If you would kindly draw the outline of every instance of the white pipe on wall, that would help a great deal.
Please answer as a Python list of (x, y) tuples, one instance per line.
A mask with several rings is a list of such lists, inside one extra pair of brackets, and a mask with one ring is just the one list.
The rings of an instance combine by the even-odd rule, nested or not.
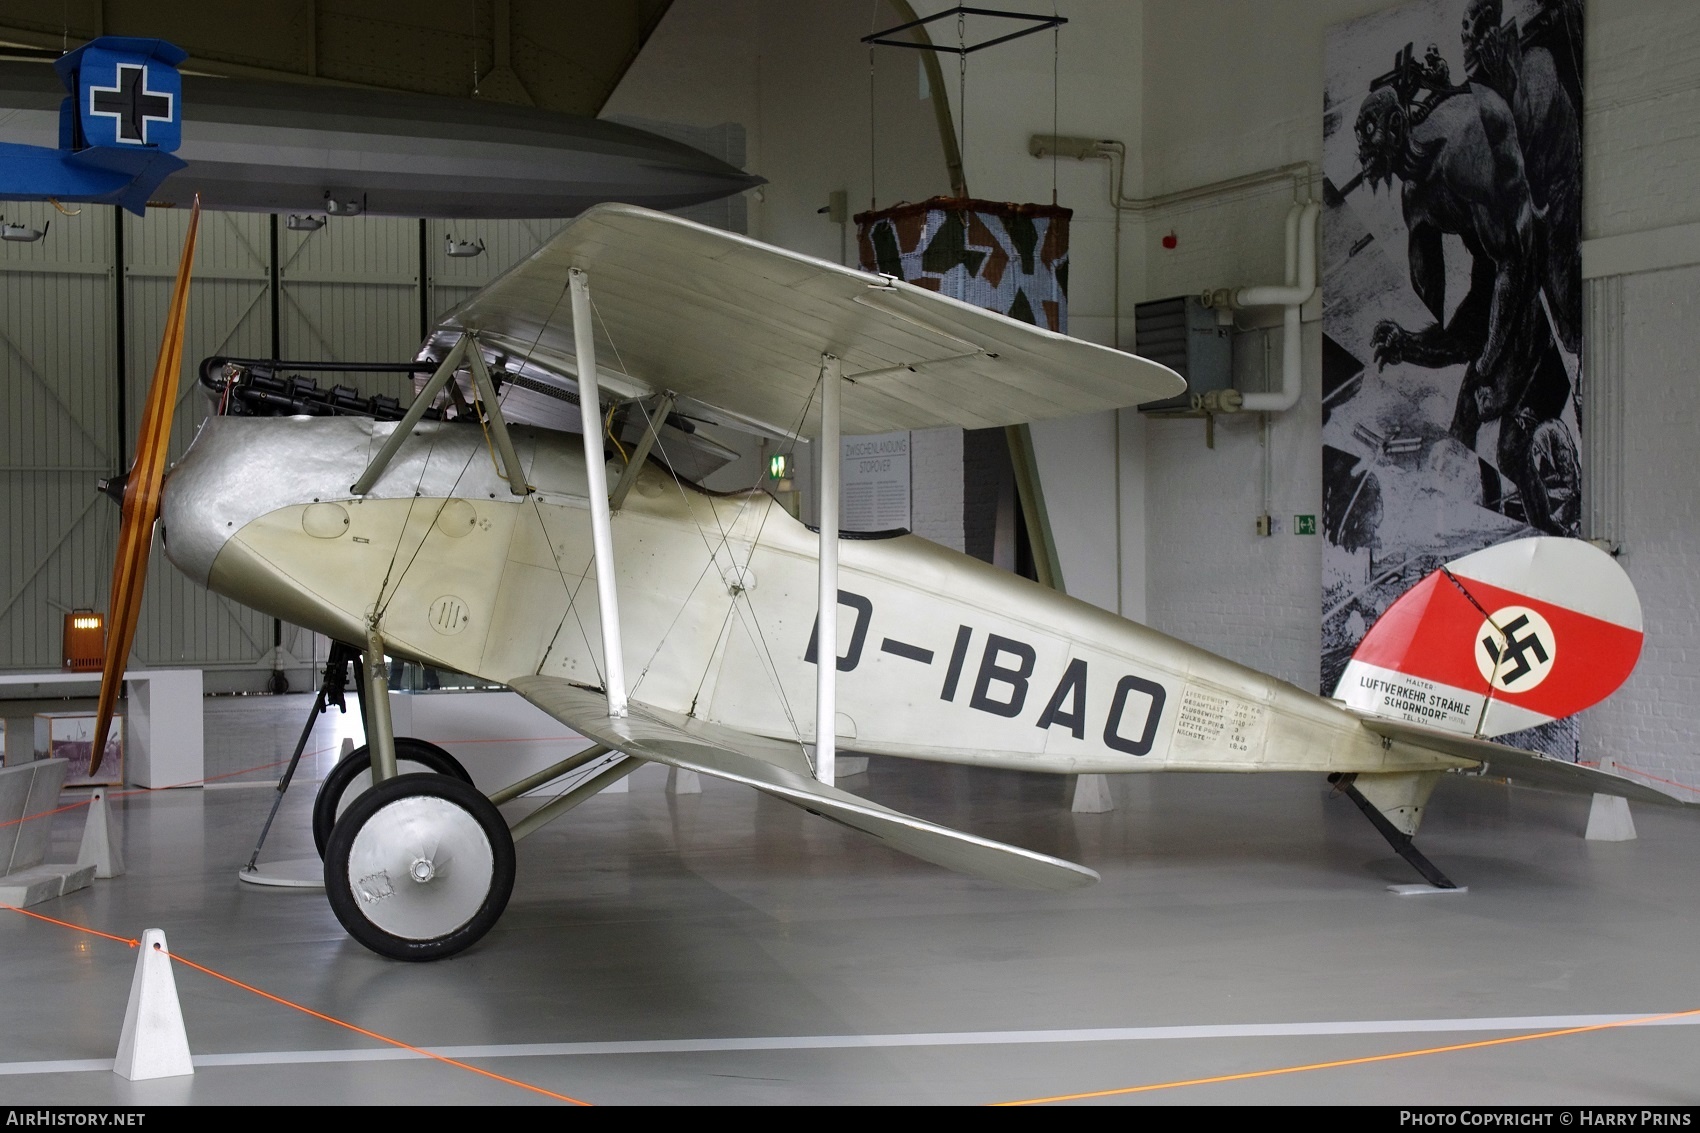
[(1278, 392), (1243, 394), (1239, 408), (1250, 412), (1283, 412), (1293, 407), (1299, 399), (1302, 382), (1301, 329), (1301, 308), (1314, 294), (1317, 284), (1316, 229), (1321, 206), (1319, 202), (1312, 201), (1303, 205), (1295, 204), (1288, 214), (1286, 225), (1286, 283), (1281, 286), (1259, 286), (1240, 288), (1231, 294), (1231, 305), (1236, 308), (1279, 305), (1283, 307), (1282, 384)]

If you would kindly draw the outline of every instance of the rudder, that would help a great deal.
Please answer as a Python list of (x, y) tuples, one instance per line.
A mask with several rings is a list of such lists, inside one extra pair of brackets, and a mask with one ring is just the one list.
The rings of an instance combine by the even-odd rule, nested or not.
[(1599, 702), (1620, 686), (1634, 668), (1643, 640), (1641, 604), (1627, 575), (1611, 556), (1584, 541), (1543, 536), (1510, 541), (1464, 556), (1436, 570), (1393, 603), (1360, 643), (1333, 694), (1358, 712), (1484, 738), (1516, 732), (1568, 716)]

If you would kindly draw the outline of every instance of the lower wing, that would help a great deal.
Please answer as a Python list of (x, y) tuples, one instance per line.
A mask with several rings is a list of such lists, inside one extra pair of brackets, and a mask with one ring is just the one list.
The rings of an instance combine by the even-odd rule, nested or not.
[(557, 678), (532, 676), (512, 680), (511, 687), (539, 708), (589, 738), (628, 755), (748, 785), (813, 813), (875, 836), (893, 848), (946, 868), (1027, 889), (1066, 890), (1096, 882), (1100, 875), (1084, 866), (926, 822), (868, 801), (815, 780), (799, 747), (632, 702), (628, 717), (609, 717), (605, 695)]

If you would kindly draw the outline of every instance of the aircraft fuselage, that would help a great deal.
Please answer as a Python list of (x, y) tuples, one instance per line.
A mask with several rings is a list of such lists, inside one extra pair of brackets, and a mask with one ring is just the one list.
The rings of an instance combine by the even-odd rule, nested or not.
[[(374, 613), (391, 652), (500, 683), (538, 673), (598, 687), (602, 654), (582, 445), (576, 435), (516, 428), (512, 432), (533, 493), (516, 497), (497, 472), (480, 429), (466, 424), (423, 422), (366, 497), (349, 488), (394, 425), (361, 418), (212, 418), (167, 481), (162, 519), (166, 553), (191, 578), (247, 605), (345, 641), (360, 642)], [(840, 742), (854, 750), (998, 767), (1068, 773), (1163, 770), (1409, 772), (1469, 766), (1468, 762), (1374, 735), (1335, 703), (917, 537), (841, 541), (838, 683)], [(653, 465), (645, 469), (612, 522), (625, 663), (632, 699), (761, 735), (812, 742), (817, 537), (760, 491), (718, 497), (689, 488)]]

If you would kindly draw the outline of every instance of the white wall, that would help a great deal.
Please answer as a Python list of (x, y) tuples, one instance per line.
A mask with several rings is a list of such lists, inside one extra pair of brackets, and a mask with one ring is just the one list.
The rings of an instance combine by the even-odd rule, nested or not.
[(875, 199), (880, 207), (949, 192), (950, 186), (930, 102), (921, 95), (917, 57), (911, 52), (891, 48), (876, 54), (872, 114), (878, 126), (878, 143), (870, 144), (870, 84), (867, 49), (858, 40), (870, 32), (870, 8), (890, 25), (899, 22), (888, 6), (813, 0), (677, 0), (670, 9), (603, 109), (603, 116), (632, 116), (696, 125), (740, 122), (747, 130), (749, 169), (768, 177), (770, 184), (752, 193), (751, 234), (778, 245), (839, 262), (854, 262), (853, 228), (846, 235), (820, 211), (834, 190), (846, 190), (851, 212), (866, 210)]
[[(1148, 420), (1147, 506), (1153, 553), (1148, 557), (1147, 624), (1315, 691), (1319, 678), (1321, 537), (1293, 535), (1293, 516), (1320, 513), (1320, 330), (1311, 321), (1303, 326), (1303, 388), (1297, 408), (1271, 418), (1266, 433), (1255, 416), (1217, 418), (1214, 449), (1206, 447), (1203, 421)], [(1324, 35), (1328, 25), (1391, 6), (1383, 0), (1326, 0), (1273, 4), (1247, 0), (1220, 0), (1206, 5), (1150, 0), (1145, 7), (1144, 108), (1144, 193), (1163, 194), (1302, 161), (1320, 165)], [(1291, 183), (1278, 184), (1189, 203), (1147, 215), (1142, 232), (1146, 269), (1140, 299), (1198, 293), (1204, 289), (1283, 281), (1284, 219), (1294, 197)], [(1263, 359), (1268, 351), (1279, 366), (1281, 331), (1277, 328), (1236, 334), (1236, 385), (1264, 389)], [(1278, 533), (1261, 538), (1254, 525), (1263, 508), (1265, 459), (1269, 469), (1269, 508)], [(1176, 247), (1163, 248), (1162, 238), (1172, 233)]]

